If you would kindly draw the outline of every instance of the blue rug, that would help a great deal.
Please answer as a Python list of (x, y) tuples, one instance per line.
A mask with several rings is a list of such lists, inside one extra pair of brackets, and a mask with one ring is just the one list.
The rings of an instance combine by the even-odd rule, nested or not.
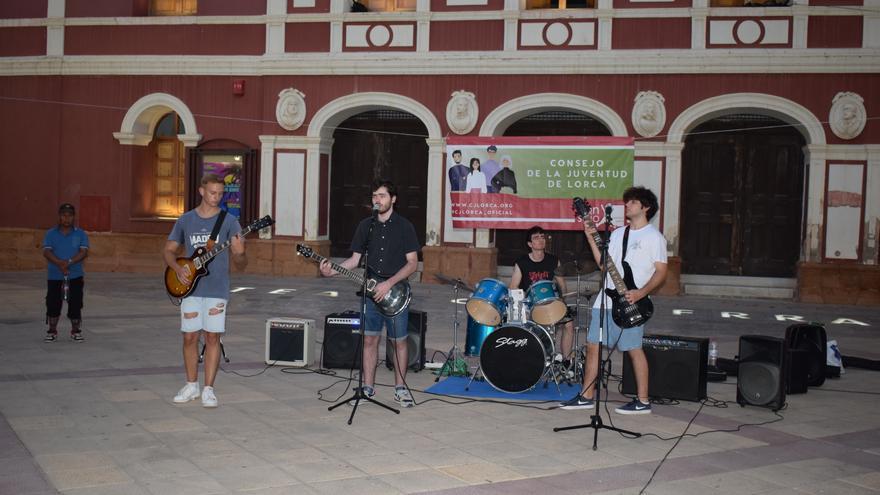
[(557, 391), (555, 383), (551, 381), (545, 389), (542, 383), (530, 390), (520, 393), (509, 393), (498, 391), (487, 382), (474, 380), (470, 385), (469, 390), (464, 390), (470, 378), (452, 376), (445, 379), (431, 386), (425, 392), (441, 395), (463, 397), (487, 398), (504, 400), (543, 401), (560, 401), (569, 399), (579, 391), (580, 387), (563, 383), (558, 386), (561, 393)]

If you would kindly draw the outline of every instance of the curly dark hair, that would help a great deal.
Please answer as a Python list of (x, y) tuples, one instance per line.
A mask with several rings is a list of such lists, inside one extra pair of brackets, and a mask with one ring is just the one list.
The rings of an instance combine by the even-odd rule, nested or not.
[(652, 219), (659, 209), (658, 200), (656, 196), (651, 190), (641, 186), (635, 186), (627, 189), (622, 196), (625, 203), (631, 200), (636, 200), (640, 202), (642, 206), (647, 208), (646, 216), (649, 221)]

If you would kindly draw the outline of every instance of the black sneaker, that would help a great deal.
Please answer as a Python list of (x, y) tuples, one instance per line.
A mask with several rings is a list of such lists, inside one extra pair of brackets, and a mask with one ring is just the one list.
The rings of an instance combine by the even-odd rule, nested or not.
[(642, 402), (636, 398), (627, 404), (619, 407), (615, 409), (616, 413), (628, 415), (645, 414), (651, 414), (651, 404)]
[(580, 410), (593, 409), (595, 406), (593, 399), (588, 399), (584, 397), (579, 393), (574, 397), (566, 401), (560, 403), (559, 406), (560, 409), (569, 410)]
[(77, 331), (79, 332), (71, 332), (70, 337), (71, 341), (75, 342), (80, 343), (84, 341), (84, 338), (81, 331)]
[(53, 332), (49, 331), (51, 332), (47, 332), (45, 336), (43, 341), (46, 343), (51, 343), (56, 341), (57, 337), (57, 332)]

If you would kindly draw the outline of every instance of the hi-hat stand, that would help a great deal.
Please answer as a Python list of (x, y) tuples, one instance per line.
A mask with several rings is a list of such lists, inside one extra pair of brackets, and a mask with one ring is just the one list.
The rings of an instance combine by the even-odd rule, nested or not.
[[(453, 300), (454, 308), (453, 331), (453, 347), (448, 351), (446, 359), (434, 381), (438, 382), (445, 372), (448, 376), (453, 376), (459, 368), (459, 362), (464, 364), (466, 370), (466, 361), (459, 357), (459, 350), (457, 346), (457, 337), (459, 325), (458, 315), (459, 309), (459, 288), (467, 285), (459, 278), (449, 280), (453, 285), (453, 289), (454, 295)], [(440, 279), (439, 275), (437, 278)]]

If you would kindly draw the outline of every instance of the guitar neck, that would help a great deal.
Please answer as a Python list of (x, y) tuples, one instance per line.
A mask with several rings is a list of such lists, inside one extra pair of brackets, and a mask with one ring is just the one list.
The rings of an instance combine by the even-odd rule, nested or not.
[[(626, 285), (613, 260), (609, 257), (606, 264), (609, 277), (610, 277), (618, 293), (623, 294), (627, 289)], [(597, 231), (592, 234), (592, 236), (597, 246), (601, 246), (603, 242)], [(595, 224), (589, 219), (585, 217), (584, 221), (587, 221), (591, 227), (595, 230)]]
[[(228, 248), (231, 244), (231, 238), (221, 243), (217, 244), (210, 250), (200, 257), (203, 264), (208, 262), (218, 255), (223, 251)], [(250, 226), (246, 226), (238, 235), (243, 238), (253, 231), (253, 228)]]
[(360, 274), (348, 269), (322, 256), (315, 253), (312, 253), (308, 256), (313, 259), (319, 264), (325, 260), (327, 260), (332, 269), (339, 273), (356, 282), (359, 284), (363, 284), (365, 278)]

